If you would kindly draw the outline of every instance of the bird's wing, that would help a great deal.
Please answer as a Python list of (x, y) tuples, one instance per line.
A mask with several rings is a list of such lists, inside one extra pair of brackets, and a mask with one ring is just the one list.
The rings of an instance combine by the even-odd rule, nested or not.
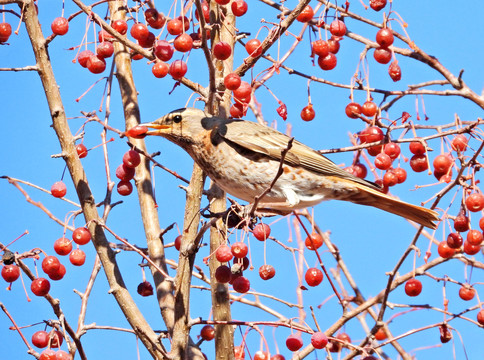
[[(220, 127), (218, 133), (225, 139), (242, 147), (252, 151), (266, 155), (276, 160), (280, 160), (282, 151), (287, 148), (290, 137), (280, 132), (266, 126), (254, 122), (237, 120), (225, 123), (225, 126)], [(340, 168), (330, 160), (311, 148), (294, 139), (291, 149), (287, 153), (284, 162), (293, 166), (299, 166), (316, 173), (326, 176), (335, 176), (356, 182), (370, 187), (376, 189), (380, 189), (377, 185), (354, 176), (346, 171)]]

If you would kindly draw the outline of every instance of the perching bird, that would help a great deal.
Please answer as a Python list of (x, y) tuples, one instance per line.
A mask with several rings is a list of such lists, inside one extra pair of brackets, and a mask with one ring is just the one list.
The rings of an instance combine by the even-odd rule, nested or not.
[[(280, 167), (282, 152), (287, 149), (291, 138), (280, 132), (254, 122), (234, 119), (224, 119), (210, 115), (201, 110), (193, 108), (186, 108), (173, 111), (151, 123), (140, 124), (152, 129), (145, 134), (161, 136), (182, 147), (218, 186), (234, 197), (250, 202), (270, 187)], [(283, 172), (269, 192), (259, 200), (258, 209), (271, 209), (283, 213), (289, 213), (293, 210), (313, 206), (324, 200), (338, 199), (375, 207), (411, 220), (435, 230), (439, 217), (435, 211), (401, 201), (382, 193), (376, 184), (354, 176), (336, 165), (318, 152), (295, 140), (283, 160)]]

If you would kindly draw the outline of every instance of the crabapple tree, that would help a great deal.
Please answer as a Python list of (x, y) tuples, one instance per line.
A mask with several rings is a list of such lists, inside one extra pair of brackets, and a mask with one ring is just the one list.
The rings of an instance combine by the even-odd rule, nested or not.
[[(479, 4), (377, 0), (344, 1), (200, 0), (175, 1), (145, 0), (0, 0), (0, 60), (4, 138), (1, 179), (3, 236), (0, 243), (2, 280), (0, 333), (6, 357), (48, 360), (123, 358), (186, 359), (287, 359), (320, 358), (365, 359), (478, 357), (483, 352), (475, 339), (484, 327), (483, 286), (484, 197), (480, 182), (483, 141), (482, 50), (477, 47), (482, 31)], [(328, 156), (351, 174), (379, 184), (382, 191), (436, 210), (441, 218), (435, 231), (378, 210), (335, 201), (282, 216), (266, 217), (219, 189), (183, 151), (159, 138), (144, 138), (145, 129), (137, 124), (153, 120), (174, 109), (191, 106), (221, 117), (244, 118), (284, 131)], [(456, 9), (467, 17), (455, 19)]]

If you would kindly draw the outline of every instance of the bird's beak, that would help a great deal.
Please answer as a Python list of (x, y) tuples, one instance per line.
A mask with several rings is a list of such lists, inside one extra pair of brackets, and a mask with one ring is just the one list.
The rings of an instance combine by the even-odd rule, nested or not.
[(166, 133), (171, 132), (172, 126), (170, 125), (165, 124), (161, 124), (157, 121), (153, 122), (140, 124), (140, 126), (144, 126), (151, 129), (155, 129), (149, 131), (144, 134), (148, 135), (161, 135)]

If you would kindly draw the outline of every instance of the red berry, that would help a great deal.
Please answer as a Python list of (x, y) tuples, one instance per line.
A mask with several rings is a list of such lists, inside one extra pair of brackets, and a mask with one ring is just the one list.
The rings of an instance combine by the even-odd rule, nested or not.
[(472, 229), (474, 230), (469, 230), (469, 231), (466, 238), (467, 242), (471, 244), (471, 245), (480, 246), (484, 240), (484, 238), (483, 233), (478, 230)]
[(270, 355), (267, 351), (265, 354), (262, 350), (258, 350), (254, 355), (253, 360), (270, 360)]
[(312, 46), (312, 50), (313, 54), (324, 57), (328, 55), (329, 53), (329, 47), (327, 42), (323, 40), (320, 39), (315, 41), (311, 44)]
[(246, 278), (243, 276), (239, 276), (234, 280), (232, 285), (234, 290), (237, 292), (241, 293), (245, 293), (249, 291), (250, 289), (250, 281)]
[(366, 101), (363, 105), (362, 108), (362, 112), (365, 116), (372, 117), (377, 113), (378, 108), (376, 104), (374, 102), (370, 101)]
[(293, 351), (297, 351), (303, 346), (303, 342), (299, 334), (291, 334), (286, 340), (286, 345), (289, 350), (295, 352)]
[(302, 120), (306, 121), (310, 121), (314, 119), (316, 114), (313, 108), (312, 104), (308, 104), (307, 106), (303, 108), (300, 115)]
[(415, 297), (419, 295), (420, 294), (422, 290), (422, 286), (421, 282), (417, 279), (413, 278), (408, 280), (405, 284), (405, 292), (408, 296)]
[(375, 48), (374, 54), (374, 58), (378, 63), (383, 64), (387, 64), (391, 61), (392, 57), (392, 54), (390, 50), (389, 49), (380, 47), (381, 48)]
[(389, 74), (391, 78), (394, 82), (401, 80), (402, 74), (400, 66), (398, 65), (398, 61), (393, 61), (390, 65), (388, 71)]
[(49, 334), (45, 331), (41, 330), (34, 333), (31, 338), (32, 344), (38, 348), (43, 348), (47, 347), (49, 340)]
[(387, 0), (370, 0), (370, 6), (373, 10), (378, 11), (382, 10), (386, 5), (387, 4)]
[(54, 256), (47, 256), (43, 259), (42, 264), (42, 270), (47, 274), (56, 273), (59, 269), (61, 264), (60, 263), (58, 259)]
[(96, 51), (97, 56), (98, 56), (101, 58), (108, 58), (112, 56), (114, 52), (114, 47), (112, 43), (108, 41), (103, 41), (105, 42), (100, 43), (97, 48)]
[(50, 283), (47, 279), (43, 278), (37, 278), (31, 282), (31, 291), (37, 296), (43, 296), (47, 295), (50, 289)]
[(267, 265), (262, 265), (259, 269), (259, 273), (260, 277), (264, 280), (268, 280), (274, 277), (276, 272), (275, 273), (275, 268), (271, 265), (265, 264)]
[(279, 101), (279, 106), (276, 111), (277, 111), (278, 114), (284, 121), (287, 120), (287, 106), (281, 101)]
[(366, 143), (371, 143), (383, 140), (384, 136), (383, 132), (380, 128), (375, 126), (372, 126), (365, 129), (361, 132), (359, 136), (361, 144)]
[(484, 231), (484, 217), (481, 217), (480, 221), (479, 219), (479, 226), (482, 231)]
[(462, 246), (463, 242), (463, 238), (462, 237), (459, 233), (455, 232), (448, 234), (447, 240), (446, 242), (449, 248), (454, 249), (458, 249)]
[(480, 250), (480, 245), (473, 245), (471, 244), (467, 241), (465, 241), (463, 245), (463, 249), (465, 253), (469, 255), (473, 255), (477, 254)]
[(126, 135), (129, 137), (140, 139), (144, 138), (149, 129), (147, 127), (139, 125), (133, 127), (126, 131)]
[(151, 32), (150, 31), (147, 37), (140, 40), (138, 40), (139, 45), (144, 48), (151, 48), (154, 46), (156, 38), (154, 34)]
[(67, 192), (66, 186), (62, 181), (58, 181), (53, 184), (51, 188), (51, 193), (54, 197), (59, 198), (60, 198), (66, 195), (66, 190)]
[(39, 357), (39, 360), (56, 360), (56, 353), (55, 351), (50, 349), (43, 350)]
[(218, 283), (227, 283), (230, 281), (231, 277), (231, 271), (229, 267), (225, 265), (221, 265), (216, 269), (215, 273), (215, 277)]
[(244, 112), (244, 108), (242, 104), (236, 103), (237, 104), (233, 104), (230, 108), (230, 116), (234, 118), (241, 118), (245, 115)]
[(86, 256), (84, 251), (80, 249), (76, 249), (72, 251), (69, 256), (69, 259), (72, 265), (78, 266), (82, 266), (85, 262)]
[(106, 68), (106, 64), (105, 59), (96, 55), (92, 55), (87, 61), (87, 67), (90, 72), (96, 74), (102, 73), (105, 69)]
[(390, 169), (384, 174), (383, 179), (383, 186), (386, 187), (391, 187), (396, 185), (397, 183), (398, 185), (398, 178), (394, 171)]
[(102, 30), (98, 32), (98, 38), (99, 42), (109, 41), (113, 41), (116, 40), (115, 37), (114, 37), (105, 30)]
[(138, 285), (137, 290), (138, 294), (144, 297), (150, 296), (153, 295), (153, 288), (151, 284), (147, 281), (143, 281), (145, 282), (142, 282)]
[(472, 212), (476, 212), (481, 211), (484, 207), (484, 195), (481, 193), (474, 193), (469, 196), (466, 199), (465, 203), (468, 210)]
[(155, 42), (154, 50), (155, 56), (159, 59), (163, 61), (169, 61), (172, 57), (174, 52), (174, 48), (165, 40), (159, 40)]
[(70, 354), (62, 350), (58, 350), (56, 353), (56, 360), (72, 360), (72, 358)]
[(271, 229), (269, 225), (262, 223), (260, 223), (256, 225), (253, 230), (253, 234), (256, 239), (260, 241), (265, 241), (269, 236), (271, 232)]
[[(277, 354), (273, 355), (270, 359), (271, 360), (285, 360), (285, 357), (283, 355), (279, 354)], [(240, 358), (236, 358), (235, 360), (240, 360)]]
[(262, 49), (260, 40), (256, 39), (251, 39), (246, 43), (245, 48), (247, 52), (250, 56), (255, 58), (256, 57), (260, 56), (262, 53)]
[(135, 169), (133, 168), (127, 167), (126, 165), (122, 164), (120, 164), (116, 170), (115, 174), (120, 180), (127, 181), (131, 180), (134, 177), (135, 173)]
[(391, 142), (384, 145), (384, 153), (388, 155), (392, 160), (396, 159), (400, 154), (401, 150), (400, 151), (400, 147), (397, 143), (393, 143)]
[(175, 79), (179, 79), (183, 78), (187, 71), (187, 65), (184, 61), (180, 60), (176, 60), (171, 63), (169, 70), (170, 75)]
[(233, 91), (234, 96), (236, 99), (240, 99), (240, 100), (249, 98), (249, 101), (251, 95), (252, 89), (249, 83), (245, 81), (241, 81), (241, 83), (239, 87)]
[(416, 141), (415, 142), (411, 142), (409, 145), (409, 149), (412, 154), (417, 155), (422, 155), (426, 153), (426, 149), (424, 145), (420, 142)]
[(449, 246), (447, 241), (442, 241), (439, 243), (438, 250), (438, 255), (445, 259), (452, 257), (455, 253), (455, 250)]
[(224, 77), (224, 84), (227, 89), (232, 91), (237, 89), (240, 87), (241, 83), (241, 79), (239, 75), (235, 73), (231, 73)]
[(48, 275), (50, 279), (55, 281), (60, 280), (64, 277), (66, 273), (66, 269), (64, 265), (60, 264), (60, 266), (58, 270), (48, 274)]
[(436, 172), (445, 173), (447, 173), (450, 168), (452, 165), (452, 160), (449, 155), (441, 154), (443, 155), (439, 155), (434, 159), (433, 164), (434, 168)]
[(76, 147), (76, 151), (80, 159), (81, 158), (85, 158), (87, 156), (88, 152), (88, 151), (85, 145), (83, 144), (77, 144)]
[[(379, 328), (375, 334), (375, 336), (374, 334), (376, 340), (381, 341), (387, 339), (387, 335), (384, 329), (383, 328)], [(366, 359), (369, 360), (371, 359)]]
[(468, 139), (462, 134), (458, 134), (460, 135), (456, 135), (454, 139), (452, 140), (451, 145), (453, 150), (462, 152), (466, 150), (468, 142)]
[(484, 309), (481, 309), (478, 314), (477, 316), (477, 320), (479, 324), (484, 325)]
[[(221, 41), (220, 40), (213, 48), (213, 53), (216, 59), (221, 60), (225, 60), (229, 58), (232, 53), (232, 51), (231, 47), (227, 42)], [(246, 47), (247, 49), (247, 44)]]
[(11, 26), (9, 23), (3, 22), (4, 23), (0, 23), (0, 43), (8, 41), (9, 38), (12, 32)]
[(80, 245), (84, 245), (88, 243), (91, 239), (91, 235), (88, 229), (84, 227), (80, 227), (75, 229), (72, 235), (73, 240), (76, 244)]
[(355, 119), (359, 117), (362, 112), (362, 107), (358, 103), (352, 102), (345, 107), (345, 112), (348, 117), (351, 118)]
[(331, 51), (327, 56), (318, 58), (318, 64), (322, 70), (326, 70), (327, 71), (331, 70), (335, 68), (337, 64), (337, 59), (333, 52), (332, 54)]
[(337, 54), (340, 48), (340, 44), (338, 39), (333, 37), (328, 40), (328, 42), (329, 52), (333, 54)]
[(14, 264), (9, 264), (11, 265), (7, 265), (3, 266), (1, 271), (1, 275), (5, 281), (10, 283), (15, 281), (18, 279), (20, 275), (20, 271), (18, 266)]
[(387, 28), (382, 28), (377, 32), (376, 37), (376, 42), (383, 48), (387, 48), (393, 44), (394, 40), (394, 36), (391, 30)]
[(358, 162), (357, 162), (345, 170), (351, 173), (355, 176), (364, 179), (367, 175), (367, 169), (365, 165)]
[(472, 300), (475, 296), (475, 289), (472, 287), (467, 285), (463, 285), (459, 290), (459, 296), (462, 300), (467, 301), (468, 301)]
[(426, 155), (414, 155), (410, 160), (410, 166), (414, 172), (422, 172), (428, 169), (428, 163)]
[(233, 14), (237, 17), (243, 16), (247, 11), (248, 10), (248, 6), (246, 2), (243, 0), (235, 0), (233, 1), (232, 2), (231, 7)]
[(222, 245), (218, 247), (215, 254), (218, 261), (222, 263), (230, 261), (233, 257), (233, 255), (231, 249), (232, 248), (227, 245)]
[(323, 244), (323, 240), (322, 236), (319, 233), (313, 232), (310, 236), (305, 239), (305, 246), (310, 250), (314, 250), (320, 248)]
[(78, 56), (77, 59), (80, 65), (85, 68), (87, 67), (87, 62), (90, 57), (94, 55), (92, 51), (88, 50), (83, 50), (85, 51), (81, 51)]
[(328, 339), (324, 333), (320, 332), (316, 332), (312, 334), (311, 339), (311, 343), (313, 347), (317, 349), (321, 349), (325, 348), (328, 342)]
[(311, 21), (314, 15), (314, 12), (311, 6), (307, 5), (297, 17), (297, 21), (305, 23)]
[(375, 161), (374, 161), (376, 168), (380, 169), (381, 170), (387, 170), (391, 167), (392, 161), (392, 159), (388, 155), (384, 153), (380, 153), (375, 157)]
[[(210, 21), (210, 7), (206, 0), (201, 2), (202, 12), (206, 23)], [(199, 16), (198, 11), (195, 11), (195, 16), (197, 20), (199, 20)]]
[(241, 242), (235, 242), (231, 247), (232, 254), (237, 258), (243, 258), (247, 255), (248, 251), (248, 247), (245, 243)]
[(376, 156), (381, 153), (382, 153), (383, 149), (383, 145), (378, 145), (374, 146), (367, 148), (367, 151), (370, 156)]
[(332, 35), (335, 36), (341, 37), (345, 35), (346, 33), (346, 26), (344, 22), (338, 19), (336, 19), (330, 24), (330, 28), (329, 29)]
[(351, 343), (351, 340), (348, 334), (344, 333), (339, 333), (341, 334), (336, 335), (336, 339), (341, 340), (339, 341), (332, 341), (328, 342), (330, 343), (329, 351), (334, 353), (339, 352), (341, 351), (344, 345), (342, 344), (345, 343)]
[(393, 168), (393, 173), (397, 175), (398, 181), (398, 183), (404, 183), (407, 177), (407, 173), (405, 169), (399, 167), (394, 169)]
[(169, 71), (169, 67), (167, 63), (160, 61), (158, 61), (153, 65), (152, 70), (153, 75), (157, 78), (161, 78), (165, 77), (168, 73)]
[(134, 168), (138, 166), (140, 164), (141, 160), (139, 153), (133, 150), (128, 150), (123, 156), (123, 164), (127, 167)]
[(466, 232), (470, 227), (469, 222), (469, 218), (462, 212), (455, 217), (454, 222), (454, 229), (459, 232)]
[(56, 35), (61, 35), (59, 36), (65, 35), (68, 31), (69, 27), (69, 23), (67, 19), (63, 17), (56, 17), (51, 24), (51, 28), (52, 32)]
[(117, 190), (119, 194), (123, 196), (127, 196), (131, 194), (133, 189), (133, 188), (132, 184), (128, 181), (120, 181), (117, 186)]
[(190, 27), (190, 23), (189, 19), (185, 16), (178, 16), (177, 20), (178, 20), (182, 23), (184, 31), (188, 31)]
[(67, 255), (71, 252), (72, 248), (72, 244), (70, 240), (64, 237), (61, 237), (54, 242), (54, 250), (58, 255), (63, 256)]
[(163, 13), (159, 13), (156, 9), (150, 8), (145, 11), (145, 18), (149, 25), (151, 27), (155, 29), (161, 29), (164, 25), (166, 21), (166, 19)]
[(138, 41), (143, 40), (148, 38), (150, 32), (146, 26), (147, 25), (145, 25), (141, 23), (136, 23), (131, 27), (130, 32), (131, 36)]
[(127, 32), (128, 26), (126, 21), (119, 19), (118, 20), (114, 20), (111, 25), (116, 31), (122, 35), (125, 35)]
[(230, 1), (230, 0), (216, 0), (214, 1), (220, 5), (226, 5), (231, 2)]
[(183, 25), (181, 20), (177, 19), (172, 19), (167, 22), (167, 31), (172, 35), (178, 35), (182, 33), (183, 31)]
[(183, 240), (182, 235), (180, 235), (175, 238), (174, 245), (176, 249), (177, 250), (179, 251), (181, 247), (182, 241)]
[(313, 287), (318, 285), (322, 282), (323, 278), (323, 274), (322, 271), (316, 268), (310, 268), (306, 271), (305, 276), (305, 280), (308, 285)]
[(201, 329), (200, 334), (200, 336), (203, 340), (210, 341), (214, 339), (215, 335), (215, 328), (210, 325), (206, 325)]
[(193, 40), (191, 36), (185, 33), (181, 33), (183, 34), (178, 35), (173, 44), (176, 50), (182, 52), (187, 52), (191, 50), (193, 46)]

